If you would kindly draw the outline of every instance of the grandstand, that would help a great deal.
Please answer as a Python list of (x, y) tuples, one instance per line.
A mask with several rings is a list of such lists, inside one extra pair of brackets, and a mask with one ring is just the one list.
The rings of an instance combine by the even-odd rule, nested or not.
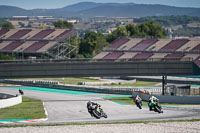
[(149, 39), (141, 38), (131, 38), (121, 37), (115, 41), (109, 46), (103, 49), (105, 50), (95, 56), (94, 59), (116, 59), (116, 60), (120, 59), (137, 60), (137, 61), (142, 60), (142, 61), (149, 60), (155, 60), (159, 61), (170, 60), (193, 60), (196, 65), (200, 67), (200, 39), (196, 38), (178, 39), (163, 39), (153, 38)]
[(70, 45), (70, 41), (65, 41), (67, 40), (74, 34), (77, 32), (73, 29), (9, 29), (11, 30), (5, 29), (0, 29), (0, 52), (4, 53), (8, 53), (20, 55), (26, 56), (24, 57), (27, 58), (30, 56), (42, 57), (47, 58), (51, 57), (52, 58), (64, 58), (72, 51), (68, 51), (69, 47), (73, 47)]

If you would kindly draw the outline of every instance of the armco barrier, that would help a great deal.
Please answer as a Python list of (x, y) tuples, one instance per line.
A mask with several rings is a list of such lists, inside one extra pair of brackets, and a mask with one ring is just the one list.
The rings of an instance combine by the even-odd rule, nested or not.
[[(177, 96), (163, 95), (165, 96), (161, 95), (153, 95), (155, 96), (159, 99), (160, 103), (169, 103), (184, 104), (200, 104), (200, 96)], [(134, 95), (138, 95), (143, 99), (141, 100), (147, 101), (148, 101), (148, 100), (151, 95), (145, 94), (143, 94), (139, 92), (134, 92), (133, 95), (136, 96)]]
[(156, 91), (157, 93), (161, 92), (161, 87), (129, 87), (115, 87), (97, 86), (92, 86), (74, 85), (66, 85), (50, 84), (36, 83), (30, 82), (18, 81), (8, 80), (3, 81), (6, 83), (13, 84), (28, 86), (40, 87), (47, 88), (57, 89), (68, 90), (77, 91), (94, 92), (99, 93), (114, 94), (131, 95), (133, 91), (147, 90), (148, 91), (151, 93)]
[(5, 80), (4, 83), (13, 84), (28, 86), (41, 87), (45, 88), (60, 89), (64, 90), (81, 91), (90, 92), (103, 93), (112, 94), (116, 94), (131, 95), (133, 90), (132, 88), (128, 88), (112, 87), (93, 87), (85, 86), (69, 85), (65, 86), (65, 85), (47, 84), (32, 83), (28, 82), (19, 81)]
[(13, 96), (12, 98), (4, 99), (0, 99), (0, 108), (4, 108), (8, 107), (22, 103), (22, 96), (20, 95), (16, 95), (18, 96)]

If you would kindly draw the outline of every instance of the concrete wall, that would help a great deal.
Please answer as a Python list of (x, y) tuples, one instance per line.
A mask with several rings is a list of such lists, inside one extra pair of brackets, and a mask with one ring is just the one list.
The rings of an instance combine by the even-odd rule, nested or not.
[[(172, 96), (168, 95), (164, 96), (160, 95), (162, 96), (154, 95), (155, 96), (160, 100), (160, 103), (169, 103), (184, 104), (200, 104), (200, 96)], [(148, 100), (151, 95), (143, 94), (139, 92), (134, 92), (133, 96), (134, 94), (134, 96), (138, 94), (144, 101), (148, 101)]]
[(150, 61), (146, 61), (114, 62), (110, 62), (112, 61), (104, 62), (94, 62), (87, 61), (83, 62), (79, 62), (51, 63), (32, 63), (28, 64), (24, 63), (14, 64), (5, 64), (7, 63), (0, 64), (0, 78), (23, 78), (46, 77), (86, 77), (91, 76), (95, 77), (108, 76), (140, 76), (144, 75), (142, 76), (173, 75), (193, 75), (193, 68), (192, 61)]
[(6, 99), (0, 99), (0, 108), (4, 108), (8, 107), (22, 103), (22, 96), (20, 95), (16, 96), (18, 97), (14, 97)]

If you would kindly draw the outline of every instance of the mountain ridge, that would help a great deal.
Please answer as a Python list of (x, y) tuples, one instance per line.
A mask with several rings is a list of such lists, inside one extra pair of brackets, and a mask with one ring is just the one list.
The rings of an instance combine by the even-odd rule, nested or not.
[(85, 2), (82, 2), (67, 6), (66, 6), (62, 8), (50, 9), (33, 9), (29, 10), (17, 7), (11, 6), (0, 5), (0, 17), (24, 16), (50, 16), (67, 18), (68, 17), (73, 17), (88, 18), (97, 16), (114, 17), (135, 17), (156, 16), (160, 16), (179, 15), (200, 16), (200, 8), (183, 7), (179, 7), (169, 6), (157, 4), (145, 4), (125, 3), (105, 3)]

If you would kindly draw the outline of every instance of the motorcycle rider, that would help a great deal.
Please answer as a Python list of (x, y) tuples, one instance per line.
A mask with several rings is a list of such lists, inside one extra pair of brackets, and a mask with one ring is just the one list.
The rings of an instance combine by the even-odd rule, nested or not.
[(138, 96), (140, 95), (136, 95), (134, 99), (134, 101), (136, 105), (139, 109), (142, 109), (142, 99)]
[[(92, 110), (96, 109), (95, 108), (98, 104), (93, 102), (89, 100), (87, 103), (87, 107), (88, 111), (93, 118), (93, 115)], [(94, 108), (94, 106), (95, 106), (95, 107)]]
[(138, 101), (142, 101), (142, 99), (138, 96), (140, 95), (136, 95), (135, 100), (134, 98), (135, 102)]
[(24, 95), (24, 92), (20, 89), (19, 88), (19, 93), (22, 95)]
[(153, 110), (151, 104), (157, 102), (159, 102), (159, 99), (154, 96), (150, 96), (152, 97), (149, 97), (148, 106), (149, 106), (149, 110), (152, 111)]

